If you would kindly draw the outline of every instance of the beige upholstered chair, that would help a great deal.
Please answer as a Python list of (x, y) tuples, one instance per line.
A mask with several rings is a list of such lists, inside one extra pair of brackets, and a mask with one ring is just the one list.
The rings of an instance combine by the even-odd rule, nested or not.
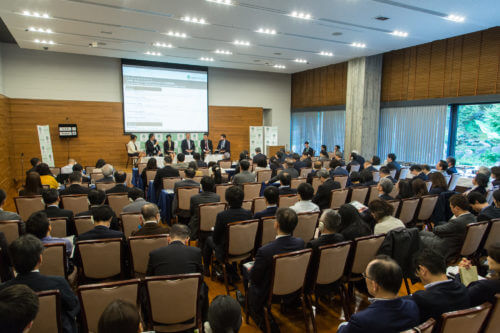
[(86, 166), (85, 168), (85, 172), (87, 176), (91, 174), (95, 168), (94, 166)]
[(244, 200), (242, 203), (242, 208), (248, 210), (250, 210), (251, 212), (253, 204), (253, 200)]
[(368, 204), (375, 200), (379, 198), (379, 193), (377, 189), (377, 185), (371, 185), (370, 188), (368, 198), (367, 204), (368, 202)]
[(76, 215), (82, 212), (90, 210), (89, 209), (89, 203), (87, 194), (76, 194), (72, 195), (62, 195), (61, 197), (62, 205), (65, 209), (70, 210), (72, 211), (74, 215)]
[(243, 186), (244, 196), (244, 200), (252, 200), (260, 196), (260, 191), (262, 186), (261, 183), (244, 183)]
[(260, 170), (256, 172), (257, 174), (257, 182), (260, 183), (270, 180), (272, 175), (272, 170)]
[(90, 175), (91, 182), (92, 182), (96, 183), (95, 182), (104, 178), (104, 176), (102, 172), (92, 172)]
[(486, 221), (481, 222), (471, 223), (467, 225), (467, 228), (464, 242), (461, 249), (460, 254), (463, 257), (467, 257), (471, 256), (477, 252), (479, 248), (481, 242), (488, 226), (488, 222)]
[(155, 179), (155, 178), (157, 171), (158, 170), (146, 170), (146, 176), (147, 184), (148, 184)]
[(184, 179), (186, 178), (185, 173), (185, 169), (178, 169), (180, 178)]
[(311, 213), (313, 212), (308, 212), (306, 213), (301, 213), (297, 214), (298, 218), (298, 223), (293, 233), (294, 237), (300, 238), (306, 243), (313, 239), (318, 223), (320, 212)]
[(275, 240), (277, 233), (274, 227), (274, 223), (276, 222), (276, 218), (277, 217), (274, 216), (270, 217), (265, 217), (261, 219), (261, 228), (260, 226), (261, 231), (260, 235), (259, 247), (267, 244)]
[(111, 194), (108, 194), (107, 197), (108, 203), (110, 207), (115, 213), (116, 215), (120, 215), (122, 212), (124, 207), (131, 203), (129, 199), (128, 194), (129, 193), (115, 193)]
[(113, 238), (111, 239), (106, 239), (83, 241), (76, 242), (76, 245), (80, 254), (82, 266), (80, 274), (81, 280), (89, 279), (98, 280), (102, 280), (115, 277), (122, 273), (122, 261), (123, 257), (122, 250), (122, 239), (118, 238)]
[(144, 163), (142, 161), (140, 162), (139, 162), (137, 166), (138, 168), (138, 174), (141, 175), (142, 175), (142, 171), (146, 168), (147, 164), (147, 163), (148, 162)]
[(198, 208), (199, 212), (200, 232), (210, 232), (215, 225), (217, 214), (225, 210), (227, 204), (220, 202), (216, 203), (199, 204)]
[(413, 221), (417, 208), (419, 204), (420, 198), (409, 198), (407, 199), (402, 199), (401, 202), (401, 207), (399, 213), (397, 217), (398, 218), (405, 224), (407, 224)]
[(490, 315), (488, 319), (488, 321), (484, 328), (484, 333), (493, 333), (497, 332), (498, 328), (499, 326), (500, 328), (500, 293), (498, 293), (494, 296), (496, 297), (496, 301), (494, 306), (490, 313)]
[(348, 176), (334, 176), (334, 181), (336, 181), (340, 183), (341, 187), (341, 189), (345, 189), (347, 184)]
[(203, 176), (210, 176), (210, 172), (208, 168), (204, 167), (206, 168), (200, 168), (197, 170), (201, 171)]
[(191, 197), (200, 193), (200, 188), (196, 186), (192, 186), (194, 187), (181, 187), (176, 189), (177, 202), (178, 208), (177, 206), (177, 211), (183, 210), (185, 211), (189, 211), (190, 209), (190, 201)]
[(394, 216), (395, 217), (398, 213), (400, 207), (401, 201), (399, 200), (388, 200), (390, 201), (386, 201), (393, 206), (394, 210), (392, 216)]
[(128, 280), (107, 283), (83, 285), (78, 287), (77, 293), (80, 301), (83, 332), (92, 332), (97, 333), (98, 322), (101, 315), (107, 306), (112, 302), (119, 299), (134, 304), (139, 304), (139, 279), (132, 279)]
[(31, 214), (38, 211), (46, 209), (42, 199), (42, 195), (37, 195), (33, 196), (15, 197), (14, 199), (16, 207), (17, 212), (20, 216), (23, 221), (27, 221)]
[(217, 193), (220, 197), (220, 201), (224, 203), (228, 203), (227, 202), (225, 199), (225, 193), (228, 188), (234, 185), (230, 184), (217, 184), (216, 187), (216, 195)]
[(189, 274), (165, 276), (145, 277), (145, 283), (147, 292), (149, 321), (152, 323), (152, 329), (156, 332), (178, 332), (196, 329), (201, 333), (202, 327), (202, 321), (199, 304), (202, 281), (203, 280), (201, 274), (197, 273), (195, 274)]
[(264, 197), (257, 197), (259, 198), (255, 198), (253, 201), (252, 211), (254, 214), (263, 210), (266, 209), (266, 202)]
[(490, 224), (488, 232), (486, 235), (484, 246), (485, 249), (488, 249), (490, 245), (492, 245), (496, 240), (497, 242), (500, 238), (500, 219), (495, 219), (490, 221)]
[(300, 200), (299, 196), (294, 194), (289, 194), (291, 195), (280, 195), (279, 198), (278, 206), (281, 208), (288, 208), (292, 206), (297, 202)]
[(330, 206), (331, 209), (338, 210), (342, 205), (346, 203), (347, 197), (349, 193), (349, 189), (336, 189), (331, 191)]
[(368, 195), (369, 187), (367, 186), (358, 186), (356, 187), (352, 187), (351, 190), (351, 195), (349, 200), (350, 202), (355, 201), (357, 201), (364, 205)]
[(49, 167), (51, 174), (55, 177), (57, 177), (61, 172), (61, 168), (59, 167)]
[(101, 190), (105, 192), (110, 189), (117, 185), (116, 184), (115, 182), (100, 182), (96, 183), (96, 188), (97, 190)]
[(39, 309), (32, 326), (29, 332), (34, 333), (40, 333), (53, 332), (62, 333), (63, 331), (61, 317), (61, 307), (60, 294), (59, 290), (46, 290), (48, 291), (37, 292), (39, 303)]
[(74, 218), (77, 235), (80, 235), (94, 228), (94, 225), (93, 220), (91, 216), (82, 216), (80, 217), (76, 217)]
[(420, 203), (419, 205), (419, 209), (417, 209), (416, 217), (416, 221), (426, 223), (429, 227), (430, 225), (430, 220), (437, 202), (439, 197), (438, 195), (426, 195), (421, 197)]
[(197, 176), (193, 177), (193, 180), (198, 183), (201, 183), (201, 181), (203, 177), (204, 176)]
[(141, 214), (137, 213), (123, 213), (119, 215), (122, 223), (122, 228), (124, 235), (128, 238), (131, 234), (133, 231), (137, 230), (141, 222)]
[(52, 229), (51, 232), (51, 236), (59, 238), (63, 238), (67, 236), (67, 222), (65, 218), (49, 218), (49, 222)]
[(320, 178), (319, 178), (315, 176), (314, 178), (313, 176), (312, 182), (312, 186), (314, 190), (314, 193), (316, 193), (318, 189), (321, 184), (321, 182)]
[(300, 184), (308, 182), (306, 178), (294, 178), (290, 180), (292, 181), (291, 182), (290, 187), (293, 189), (297, 189)]
[(299, 177), (303, 178), (307, 178), (308, 174), (312, 171), (312, 168), (302, 168), (300, 169), (300, 173)]
[(167, 233), (162, 235), (134, 236), (128, 237), (129, 247), (130, 252), (133, 270), (137, 278), (138, 277), (143, 277), (146, 275), (149, 255), (152, 251), (161, 247), (168, 246)]
[(432, 317), (425, 322), (411, 329), (405, 331), (400, 333), (432, 333), (436, 324), (436, 322)]
[(44, 275), (55, 276), (67, 277), (67, 265), (66, 244), (63, 242), (57, 243), (44, 244), (44, 248), (43, 257), (42, 263), (40, 267), (40, 273)]
[(396, 198), (397, 197), (399, 193), (399, 189), (397, 184), (398, 183), (394, 184), (393, 189), (390, 193), (389, 195), (393, 198)]
[(8, 244), (9, 244), (15, 240), (20, 237), (21, 231), (21, 221), (15, 220), (10, 220), (6, 221), (0, 221), (0, 232), (3, 232), (6, 238)]
[(483, 325), (492, 306), (490, 303), (485, 303), (479, 306), (464, 310), (450, 312), (442, 314), (440, 333), (456, 333), (460, 332), (475, 333), (479, 333)]
[(232, 163), (233, 162), (229, 161), (220, 160), (219, 163), (219, 167), (222, 169), (230, 169), (232, 165)]
[(175, 183), (182, 180), (181, 179), (180, 177), (164, 177), (166, 178), (162, 178), (163, 185), (163, 189), (166, 190), (171, 190), (173, 191)]

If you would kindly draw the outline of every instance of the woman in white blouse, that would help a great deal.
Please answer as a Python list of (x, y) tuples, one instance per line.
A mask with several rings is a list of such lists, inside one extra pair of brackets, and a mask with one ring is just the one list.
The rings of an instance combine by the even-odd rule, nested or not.
[(405, 227), (405, 224), (400, 220), (392, 216), (393, 211), (394, 213), (394, 208), (391, 204), (384, 200), (376, 199), (368, 205), (371, 215), (375, 219), (376, 223), (374, 230), (374, 235), (385, 233), (387, 233), (392, 230)]
[(138, 148), (137, 143), (136, 145), (137, 136), (132, 134), (130, 137), (131, 139), (127, 144), (127, 151), (129, 156), (132, 157), (141, 157), (145, 156), (145, 152), (141, 152)]

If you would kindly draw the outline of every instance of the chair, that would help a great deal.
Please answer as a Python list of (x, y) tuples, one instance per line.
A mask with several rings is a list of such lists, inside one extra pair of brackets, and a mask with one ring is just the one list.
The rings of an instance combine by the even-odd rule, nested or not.
[(75, 244), (80, 254), (82, 264), (80, 274), (80, 280), (88, 279), (101, 280), (112, 278), (122, 274), (122, 261), (123, 257), (122, 248), (122, 239), (118, 238), (113, 238), (109, 239), (104, 239), (84, 241), (79, 241)]
[[(212, 203), (200, 204), (198, 207), (199, 225), (198, 240), (202, 239), (201, 234), (204, 233), (208, 233), (212, 232), (212, 229), (215, 225), (217, 214), (225, 210), (226, 206), (226, 203), (218, 202), (216, 203)], [(199, 241), (197, 245), (201, 245)]]
[(20, 237), (22, 230), (21, 231), (22, 222), (18, 220), (8, 220), (6, 221), (0, 221), (0, 232), (3, 232), (6, 238), (7, 244), (11, 243), (15, 240)]
[(202, 328), (202, 320), (200, 311), (201, 307), (199, 303), (202, 283), (203, 279), (201, 274), (197, 273), (193, 274), (188, 274), (152, 277), (145, 277), (145, 284), (147, 292), (149, 322), (152, 324), (152, 329), (156, 332), (169, 332), (190, 331), (194, 329), (201, 332)]
[(436, 322), (432, 317), (425, 322), (411, 329), (405, 331), (400, 333), (432, 333), (436, 324)]
[(222, 169), (230, 169), (232, 165), (232, 163), (233, 162), (229, 161), (220, 160), (219, 163), (219, 167)]
[(203, 176), (210, 176), (210, 172), (208, 168), (206, 167), (202, 168), (197, 169), (200, 171), (201, 171)]
[(18, 213), (23, 221), (27, 221), (31, 214), (38, 211), (46, 209), (42, 199), (42, 195), (37, 195), (35, 196), (31, 196), (15, 197), (14, 199), (17, 213)]
[(74, 219), (76, 230), (77, 235), (80, 235), (94, 228), (94, 224), (93, 221), (92, 216), (83, 216), (79, 217), (75, 217)]
[(146, 170), (146, 174), (147, 184), (149, 184), (149, 182), (154, 180), (157, 172), (157, 170)]
[(202, 176), (195, 176), (194, 178), (193, 176), (193, 181), (198, 182), (196, 183), (201, 183), (202, 178), (204, 177)]
[(185, 173), (185, 169), (178, 169), (180, 178), (184, 179), (186, 178)]
[(314, 193), (316, 193), (320, 185), (322, 184), (320, 178), (319, 178), (315, 176), (314, 178), (313, 176), (312, 182), (312, 186), (314, 190)]
[(406, 179), (409, 172), (409, 168), (401, 168), (399, 174), (398, 180), (405, 179)]
[(418, 222), (422, 222), (426, 224), (430, 227), (430, 220), (435, 207), (439, 197), (439, 195), (426, 195), (421, 197), (420, 203), (418, 208), (417, 211), (416, 219)]
[(390, 176), (394, 179), (396, 179), (396, 175), (397, 171), (396, 169), (392, 169), (394, 170), (390, 170)]
[(361, 202), (359, 203), (364, 204), (368, 195), (369, 187), (367, 186), (357, 186), (351, 188), (351, 193), (350, 197), (349, 202), (356, 201)]
[(36, 333), (56, 332), (61, 333), (63, 332), (61, 317), (61, 305), (60, 294), (59, 290), (46, 290), (48, 291), (36, 292), (39, 302), (39, 306), (37, 314), (33, 322), (33, 324), (29, 332)]
[(450, 180), (448, 184), (448, 191), (454, 191), (459, 180), (461, 176), (457, 173), (455, 173), (451, 175)]
[(180, 177), (164, 177), (166, 178), (162, 178), (163, 188), (165, 190), (171, 190), (173, 191), (175, 183), (182, 180), (181, 179)]
[(386, 202), (390, 203), (394, 208), (394, 210), (392, 216), (396, 217), (397, 213), (398, 213), (401, 202), (400, 200), (390, 200)]
[(399, 193), (399, 189), (397, 185), (397, 184), (398, 183), (394, 184), (393, 188), (389, 195), (394, 198), (396, 198), (397, 197)]
[(49, 223), (52, 229), (51, 232), (51, 236), (61, 238), (63, 238), (67, 236), (67, 220), (64, 218), (49, 218)]
[(256, 172), (257, 178), (257, 182), (260, 183), (271, 180), (272, 174), (272, 170), (260, 170)]
[(488, 221), (479, 222), (473, 223), (468, 224), (466, 232), (465, 239), (460, 252), (460, 256), (465, 257), (470, 257), (474, 255), (478, 250), (489, 223)]
[(500, 219), (495, 219), (490, 221), (490, 224), (489, 229), (486, 235), (485, 243), (483, 248), (488, 249), (491, 244), (492, 244), (500, 239)]
[(330, 206), (331, 209), (338, 210), (342, 205), (346, 203), (347, 197), (349, 193), (349, 189), (336, 189), (331, 191)]
[(138, 160), (140, 158), (137, 156), (130, 156), (128, 153), (128, 147), (126, 143), (125, 145), (127, 156), (126, 168), (128, 168), (128, 167), (129, 161), (133, 167), (134, 166)]
[(130, 254), (132, 270), (136, 277), (144, 277), (147, 272), (147, 268), (149, 257), (149, 255), (152, 251), (161, 247), (168, 246), (168, 240), (166, 234), (162, 234), (160, 235), (136, 236), (130, 236), (128, 239)]
[(66, 245), (63, 241), (59, 243), (44, 244), (43, 260), (41, 265), (39, 269), (41, 274), (51, 276), (59, 276), (67, 278), (67, 265)]
[(479, 333), (482, 326), (492, 306), (492, 305), (488, 303), (481, 304), (482, 305), (468, 309), (457, 311), (450, 312), (442, 314), (440, 333), (459, 333), (463, 332), (472, 333)]
[(303, 178), (307, 178), (308, 174), (312, 172), (312, 168), (304, 168), (306, 167), (302, 168), (301, 167), (299, 177)]
[(500, 294), (498, 293), (494, 296), (496, 297), (496, 301), (494, 306), (491, 312), (483, 331), (485, 333), (493, 333), (497, 331), (500, 326)]
[(368, 204), (375, 200), (379, 198), (379, 194), (378, 189), (377, 190), (378, 185), (371, 185), (370, 188), (368, 198)]
[(141, 214), (139, 213), (122, 213), (121, 212), (120, 217), (122, 224), (122, 229), (125, 236), (127, 238), (130, 236), (133, 231), (138, 230), (138, 228), (141, 222)]
[(85, 173), (86, 175), (90, 175), (95, 168), (94, 166), (86, 166), (85, 169)]
[(278, 207), (283, 208), (288, 208), (292, 206), (297, 202), (299, 201), (299, 196), (295, 194), (290, 194), (288, 195), (281, 195), (279, 196)]
[(251, 211), (252, 209), (253, 204), (253, 200), (244, 200), (242, 203), (242, 204), (241, 208)]
[(270, 217), (265, 217), (261, 219), (261, 232), (260, 243), (259, 241), (260, 246), (263, 246), (275, 240), (277, 234), (275, 229), (274, 226), (275, 221), (276, 223), (276, 218), (277, 217), (274, 216)]
[(359, 172), (360, 166), (359, 164), (352, 164), (350, 167), (350, 173), (355, 172)]
[(146, 168), (147, 164), (147, 162), (145, 163), (141, 161), (137, 165), (139, 177), (140, 176), (142, 175), (142, 171)]
[(199, 186), (195, 186), (191, 187), (180, 187), (176, 189), (177, 204), (177, 208), (176, 211), (190, 211), (190, 201), (191, 197), (200, 193), (200, 189)]
[(347, 184), (348, 176), (334, 176), (334, 181), (336, 181), (340, 183), (341, 187), (341, 189), (345, 189), (345, 188)]
[(260, 196), (260, 191), (262, 186), (261, 183), (244, 183), (243, 186), (244, 196), (244, 200), (252, 200)]
[(373, 181), (378, 182), (379, 182), (380, 178), (380, 174), (379, 171), (374, 171), (372, 172), (373, 180)]
[(400, 219), (404, 224), (407, 224), (413, 221), (418, 205), (420, 201), (420, 198), (408, 198), (406, 199), (402, 199), (401, 202), (401, 206), (399, 212), (396, 217)]
[(290, 187), (293, 189), (297, 189), (300, 184), (308, 182), (306, 178), (294, 178), (290, 180), (292, 181), (291, 182)]
[(301, 213), (297, 214), (298, 218), (298, 222), (296, 227), (293, 233), (294, 237), (300, 238), (306, 243), (313, 239), (318, 223), (320, 212), (308, 212), (306, 213)]
[(432, 181), (425, 181), (427, 190), (429, 192), (431, 190), (432, 186)]
[(83, 285), (78, 287), (77, 293), (80, 301), (81, 311), (81, 320), (83, 328), (83, 332), (97, 332), (99, 318), (107, 306), (112, 302), (119, 299), (134, 304), (139, 304), (139, 279), (127, 280), (107, 283)]
[(97, 190), (101, 190), (105, 192), (110, 189), (117, 185), (113, 182), (99, 182), (97, 183), (96, 184), (96, 188)]
[(90, 175), (91, 182), (95, 183), (95, 182), (104, 178), (104, 176), (102, 172), (92, 172)]
[(228, 203), (227, 202), (225, 199), (225, 193), (228, 188), (234, 185), (230, 184), (217, 184), (216, 187), (216, 195), (217, 193), (220, 197), (220, 201), (224, 203)]
[(263, 210), (267, 208), (266, 203), (266, 201), (264, 197), (253, 198), (252, 213), (254, 214)]
[(89, 205), (88, 196), (87, 194), (75, 194), (71, 195), (62, 195), (61, 198), (63, 208), (66, 209), (70, 210), (76, 215), (79, 213), (90, 210), (89, 209)]
[(121, 214), (123, 210), (123, 208), (129, 204), (130, 202), (128, 195), (128, 193), (113, 193), (111, 194), (107, 194), (107, 200), (110, 207), (115, 213), (117, 215)]
[(59, 167), (49, 167), (51, 174), (55, 177), (56, 177), (61, 174), (61, 168)]

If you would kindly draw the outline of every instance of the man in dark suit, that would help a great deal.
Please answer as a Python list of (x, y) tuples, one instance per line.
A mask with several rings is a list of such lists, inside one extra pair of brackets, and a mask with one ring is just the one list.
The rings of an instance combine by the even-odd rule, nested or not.
[(274, 183), (279, 180), (279, 175), (283, 173), (287, 173), (292, 178), (297, 178), (299, 177), (299, 173), (294, 167), (294, 160), (290, 158), (287, 158), (285, 161), (286, 165), (286, 169), (285, 169), (281, 171), (274, 177), (270, 179), (267, 183)]
[(74, 221), (74, 216), (73, 211), (59, 208), (60, 199), (59, 192), (55, 189), (50, 189), (43, 192), (42, 197), (46, 207), (44, 211), (47, 215), (48, 218), (62, 218), (66, 219), (67, 225), (66, 223), (67, 236), (75, 235), (76, 231)]
[(206, 154), (212, 154), (213, 150), (213, 146), (212, 141), (208, 139), (208, 133), (204, 133), (203, 138), (204, 139), (200, 141), (200, 148), (202, 157), (205, 157)]
[(14, 220), (21, 221), (21, 217), (16, 213), (3, 210), (3, 206), (5, 203), (7, 196), (6, 192), (2, 189), (0, 189), (0, 221)]
[(304, 242), (302, 239), (293, 237), (292, 234), (298, 223), (298, 218), (296, 213), (292, 210), (288, 208), (278, 209), (276, 214), (277, 222), (273, 225), (277, 233), (277, 239), (259, 248), (256, 255), (254, 264), (249, 272), (244, 270), (243, 272), (245, 283), (249, 280), (249, 287), (247, 295), (249, 303), (249, 311), (254, 320), (261, 328), (265, 327), (263, 319), (263, 307), (268, 296), (272, 277), (273, 256), (279, 254), (300, 250), (304, 248)]
[[(196, 172), (194, 169), (189, 168), (185, 170), (185, 179), (177, 182), (174, 185), (174, 192), (175, 194), (172, 206), (173, 205), (174, 209), (177, 209), (178, 205), (178, 203), (177, 190), (182, 187), (200, 187), (200, 184), (193, 180), (194, 177)], [(182, 223), (186, 224), (189, 223), (190, 213), (190, 211), (185, 210), (187, 211), (180, 211), (177, 215), (183, 219)]]
[(413, 180), (417, 179), (421, 179), (425, 182), (426, 181), (428, 181), (428, 176), (423, 173), (421, 165), (415, 164), (410, 166), (410, 172), (413, 176), (414, 177), (410, 180), (410, 184)]
[(313, 170), (309, 173), (307, 175), (307, 183), (311, 184), (312, 185), (313, 178), (317, 177), (316, 176), (316, 173), (323, 168), (323, 165), (321, 161), (315, 161), (313, 164)]
[(27, 170), (26, 173), (27, 176), (30, 172), (38, 172), (37, 169), (38, 165), (40, 165), (42, 163), (40, 159), (36, 157), (30, 159), (30, 163), (32, 166), (32, 168)]
[(219, 142), (216, 150), (219, 154), (230, 153), (230, 142), (226, 140), (226, 136), (225, 134), (221, 134), (221, 138)]
[(305, 146), (302, 154), (305, 155), (312, 157), (314, 156), (314, 150), (309, 146), (309, 142), (307, 140), (304, 144), (304, 146)]
[[(200, 204), (209, 203), (213, 203), (220, 202), (220, 196), (215, 193), (215, 183), (213, 178), (208, 176), (204, 176), (201, 180), (202, 193), (201, 193), (191, 197), (190, 202), (190, 213), (191, 217), (189, 222), (190, 234), (190, 238), (194, 240), (198, 239), (199, 225), (199, 212), (198, 208)], [(201, 245), (200, 248), (204, 248)]]
[(172, 162), (172, 158), (169, 156), (165, 156), (164, 159), (164, 167), (160, 169), (158, 169), (153, 183), (158, 196), (160, 192), (163, 188), (163, 178), (175, 177), (179, 177), (179, 171), (171, 166)]
[(394, 185), (390, 179), (386, 178), (381, 178), (377, 186), (377, 191), (379, 192), (379, 196), (378, 197), (383, 200), (393, 200), (394, 198), (389, 195), (392, 192)]
[(69, 175), (69, 179), (70, 185), (60, 192), (60, 195), (84, 194), (88, 194), (90, 190), (88, 187), (85, 187), (81, 186), (82, 182), (82, 174), (79, 172), (74, 172)]
[(290, 187), (291, 183), (291, 178), (290, 174), (286, 173), (282, 173), (278, 176), (280, 184), (279, 189), (279, 195), (297, 194), (297, 189), (293, 189)]
[(264, 196), (266, 204), (266, 209), (263, 210), (259, 212), (256, 212), (253, 217), (255, 219), (261, 219), (265, 217), (269, 217), (277, 215), (276, 214), (278, 201), (279, 199), (279, 191), (277, 187), (273, 186), (268, 186), (264, 191)]
[(12, 242), (9, 248), (14, 267), (18, 274), (15, 278), (0, 285), (0, 290), (13, 285), (21, 284), (26, 285), (36, 292), (52, 290), (57, 290), (60, 292), (61, 306), (61, 317), (63, 332), (68, 333), (72, 333), (77, 332), (76, 318), (80, 311), (80, 307), (78, 299), (67, 282), (64, 277), (52, 276), (47, 276), (40, 274), (39, 270), (42, 260), (44, 247), (41, 241), (30, 233)]
[(365, 161), (363, 170), (367, 170), (371, 172), (374, 172), (379, 171), (372, 165), (372, 161), (371, 160), (369, 161)]
[(304, 153), (301, 157), (297, 156), (296, 162), (294, 163), (294, 167), (300, 175), (300, 172), (302, 168), (309, 168), (312, 166), (312, 162), (310, 156)]
[(172, 140), (170, 133), (166, 138), (166, 142), (165, 140), (163, 145), (164, 149), (164, 152), (165, 156), (173, 154), (175, 154), (175, 142), (173, 141)]
[(126, 179), (127, 175), (126, 172), (116, 172), (114, 176), (114, 178), (116, 185), (110, 189), (106, 191), (106, 194), (119, 193), (127, 193), (131, 189), (130, 188), (126, 186)]
[[(76, 217), (88, 216), (92, 216), (92, 211), (94, 208), (103, 206), (110, 207), (106, 204), (105, 206), (106, 196), (105, 192), (101, 190), (91, 189), (88, 194), (88, 198), (90, 205), (90, 209), (87, 211), (81, 212), (76, 215)], [(115, 230), (120, 230), (120, 224), (118, 219), (115, 213), (113, 211), (113, 217), (111, 223), (110, 229)]]
[(335, 189), (340, 189), (341, 187), (340, 183), (333, 180), (329, 175), (328, 171), (324, 170), (321, 170), (317, 172), (316, 176), (320, 178), (321, 184), (312, 200), (312, 202), (318, 205), (322, 209), (326, 209), (330, 207), (331, 191)]
[(134, 230), (131, 234), (133, 236), (144, 236), (151, 235), (168, 234), (169, 229), (163, 227), (159, 225), (159, 221), (161, 221), (159, 210), (156, 204), (148, 203), (141, 207), (141, 226), (138, 230)]
[(202, 159), (201, 161), (201, 157), (200, 153), (195, 152), (193, 155), (193, 158), (196, 163), (198, 168), (206, 168), (207, 166), (207, 165)]
[(420, 310), (420, 322), (422, 323), (432, 317), (439, 322), (442, 313), (469, 308), (470, 304), (469, 295), (465, 286), (459, 282), (446, 276), (446, 261), (441, 255), (429, 249), (424, 249), (415, 256), (414, 263), (416, 274), (424, 285), (425, 289), (416, 292), (409, 296), (418, 306)]
[(260, 147), (256, 147), (258, 148), (255, 148), (255, 153), (256, 153), (253, 158), (253, 164), (258, 164), (258, 161), (261, 160), (265, 160), (267, 166), (267, 158), (265, 154), (262, 154), (262, 151)]
[(398, 171), (401, 169), (400, 163), (396, 162), (396, 155), (393, 153), (389, 153), (387, 156), (387, 166), (390, 166), (390, 168), (395, 169)]
[(364, 169), (360, 172), (360, 175), (362, 186), (370, 186), (377, 185), (377, 181), (376, 183), (373, 179), (373, 174), (371, 171)]
[(393, 182), (393, 184), (396, 184), (397, 181), (390, 175), (390, 169), (386, 166), (382, 166), (379, 170), (380, 178), (387, 178)]
[(490, 206), (487, 202), (485, 196), (478, 192), (470, 192), (467, 196), (468, 201), (472, 209), (477, 213), (477, 221), (486, 221), (494, 219), (500, 218), (500, 190), (493, 191), (493, 202)]
[(140, 213), (143, 206), (149, 203), (144, 199), (144, 193), (141, 189), (134, 187), (130, 189), (128, 193), (128, 197), (131, 202), (131, 203), (123, 207), (122, 212), (123, 213)]
[(31, 288), (22, 284), (7, 287), (0, 290), (0, 312), (0, 332), (28, 332), (31, 328), (39, 310), (39, 298)]
[(146, 155), (149, 156), (162, 156), (161, 149), (159, 144), (155, 138), (155, 134), (151, 133), (149, 134), (149, 138), (145, 145), (146, 149)]
[(330, 175), (331, 177), (338, 176), (348, 176), (349, 174), (349, 172), (345, 169), (342, 166), (341, 161), (336, 159), (332, 159), (330, 162), (329, 167), (330, 165)]
[(186, 155), (192, 155), (195, 150), (195, 146), (194, 141), (190, 139), (190, 133), (186, 133), (186, 137), (181, 143), (181, 149), (183, 154)]
[(391, 258), (384, 256), (380, 256), (368, 263), (364, 276), (368, 291), (375, 299), (366, 309), (354, 314), (347, 323), (341, 323), (337, 331), (339, 333), (366, 332), (375, 333), (398, 332), (407, 330), (419, 324), (419, 311), (417, 306), (412, 300), (398, 297), (398, 294), (402, 281), (403, 276), (401, 267)]

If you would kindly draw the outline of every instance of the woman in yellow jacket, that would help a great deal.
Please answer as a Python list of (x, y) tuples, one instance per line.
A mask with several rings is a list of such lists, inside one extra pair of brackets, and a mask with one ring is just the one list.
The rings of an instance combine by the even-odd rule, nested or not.
[(47, 185), (52, 189), (57, 189), (59, 188), (59, 184), (56, 179), (51, 173), (49, 166), (45, 163), (41, 163), (37, 168), (38, 172), (39, 172), (42, 185)]

